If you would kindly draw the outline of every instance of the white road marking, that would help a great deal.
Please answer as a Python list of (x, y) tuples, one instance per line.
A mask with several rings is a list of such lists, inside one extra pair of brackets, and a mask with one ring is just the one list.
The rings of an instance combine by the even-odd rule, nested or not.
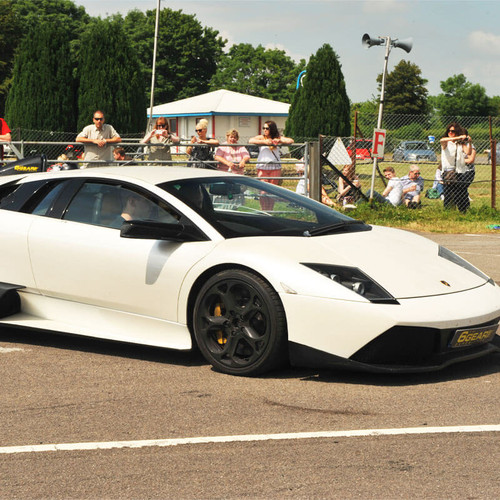
[(24, 351), (24, 349), (20, 348), (10, 348), (0, 347), (0, 354), (5, 353), (7, 353), (19, 351)]
[(458, 251), (455, 253), (458, 253), (462, 255), (471, 255), (487, 257), (496, 257), (500, 255), (500, 254), (486, 253), (473, 252), (467, 251)]
[(476, 425), (474, 426), (425, 427), (385, 429), (376, 429), (341, 431), (325, 431), (254, 435), (242, 435), (163, 439), (128, 441), (73, 443), (0, 447), (0, 454), (10, 454), (55, 451), (84, 451), (123, 448), (167, 447), (190, 444), (248, 442), (278, 440), (292, 440), (321, 438), (325, 439), (333, 438), (375, 436), (456, 433), (500, 432), (500, 425)]

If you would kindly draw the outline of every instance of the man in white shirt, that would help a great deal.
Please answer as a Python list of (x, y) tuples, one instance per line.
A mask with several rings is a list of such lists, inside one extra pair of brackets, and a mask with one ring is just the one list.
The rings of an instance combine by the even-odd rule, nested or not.
[[(85, 149), (84, 159), (89, 161), (98, 160), (109, 162), (113, 161), (112, 147), (109, 145), (122, 142), (120, 136), (112, 126), (104, 123), (105, 121), (104, 113), (98, 109), (93, 115), (93, 124), (85, 127), (74, 141), (84, 143)], [(97, 164), (86, 164), (89, 166), (97, 166)]]
[(403, 189), (401, 179), (397, 177), (395, 171), (393, 167), (386, 167), (383, 172), (385, 177), (389, 181), (385, 189), (382, 194), (386, 201), (390, 202), (394, 206), (399, 206), (402, 201)]

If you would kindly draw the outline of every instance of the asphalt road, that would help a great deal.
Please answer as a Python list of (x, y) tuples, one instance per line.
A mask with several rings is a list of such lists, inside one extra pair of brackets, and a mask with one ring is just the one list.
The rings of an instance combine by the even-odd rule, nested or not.
[[(0, 330), (0, 498), (115, 498), (424, 498), (491, 499), (500, 497), (500, 432), (500, 354), (454, 366), (437, 373), (395, 376), (307, 370), (283, 370), (254, 380), (215, 373), (199, 355), (94, 340), (12, 330)], [(429, 235), (433, 239), (456, 251), (500, 282), (500, 235)], [(417, 435), (401, 430), (396, 435), (327, 435), (334, 431), (343, 431), (417, 428)], [(54, 451), (27, 451), (16, 448), (7, 453), (5, 448), (68, 443), (75, 449)], [(181, 439), (208, 437), (205, 443), (176, 444), (136, 443), (141, 440)], [(479, 432), (443, 432), (452, 426), (473, 426)], [(142, 447), (99, 449), (128, 440)], [(214, 443), (213, 436), (246, 436)], [(308, 437), (298, 433), (321, 432), (322, 437)], [(270, 439), (289, 432), (289, 439)], [(95, 443), (87, 450), (77, 443)], [(496, 432), (480, 426), (497, 425)]]

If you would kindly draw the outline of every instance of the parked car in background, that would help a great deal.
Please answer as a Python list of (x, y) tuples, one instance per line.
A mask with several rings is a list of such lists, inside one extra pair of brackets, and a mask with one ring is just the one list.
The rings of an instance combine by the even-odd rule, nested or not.
[[(372, 145), (372, 139), (367, 139), (362, 138), (356, 139), (356, 143), (355, 150), (356, 160), (367, 160), (371, 159)], [(353, 149), (353, 145), (351, 142), (346, 148), (349, 155), (352, 159), (353, 155), (352, 151)]]
[(402, 161), (417, 162), (421, 161), (430, 162), (436, 162), (437, 158), (435, 153), (429, 146), (427, 142), (423, 141), (402, 141), (393, 153), (393, 161)]

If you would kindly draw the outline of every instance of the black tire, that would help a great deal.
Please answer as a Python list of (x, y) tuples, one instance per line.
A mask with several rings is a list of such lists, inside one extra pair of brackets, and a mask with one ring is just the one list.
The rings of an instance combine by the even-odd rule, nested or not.
[(245, 376), (258, 375), (282, 365), (288, 359), (286, 324), (284, 310), (278, 295), (272, 287), (257, 275), (243, 270), (225, 270), (211, 277), (203, 286), (198, 294), (193, 312), (193, 326), (196, 342), (204, 357), (217, 370), (228, 374)]

